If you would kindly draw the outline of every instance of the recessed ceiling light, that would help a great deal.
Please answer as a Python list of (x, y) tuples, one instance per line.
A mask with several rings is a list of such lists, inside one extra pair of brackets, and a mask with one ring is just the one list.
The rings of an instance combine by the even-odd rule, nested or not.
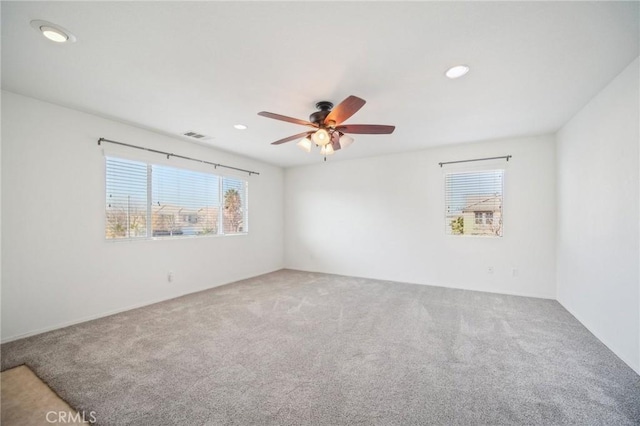
[(451, 67), (447, 70), (445, 74), (448, 78), (453, 79), (455, 79), (461, 77), (466, 74), (467, 74), (470, 69), (469, 66), (465, 65), (459, 65)]
[(246, 130), (248, 127), (246, 125), (242, 124), (235, 124), (234, 127), (235, 129), (242, 130)]
[(58, 25), (46, 21), (38, 20), (34, 20), (30, 22), (31, 26), (39, 31), (48, 39), (57, 43), (72, 42), (76, 42), (76, 37), (67, 30)]

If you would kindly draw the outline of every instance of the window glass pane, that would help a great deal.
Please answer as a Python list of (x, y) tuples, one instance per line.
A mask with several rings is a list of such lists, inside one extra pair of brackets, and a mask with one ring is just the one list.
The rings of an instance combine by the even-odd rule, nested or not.
[(456, 173), (445, 174), (445, 227), (447, 234), (458, 235), (502, 236), (503, 210), (503, 184), (504, 170), (491, 170), (487, 171)]
[(152, 165), (152, 228), (154, 237), (191, 236), (217, 234), (220, 202), (219, 195), (219, 177), (211, 174), (204, 173), (164, 166)]
[(225, 177), (223, 180), (223, 212), (224, 234), (242, 233), (247, 232), (247, 219), (248, 215), (247, 202), (247, 183), (243, 180), (235, 178)]
[(106, 218), (105, 235), (107, 239), (138, 238), (147, 237), (147, 164), (139, 162), (106, 157)]

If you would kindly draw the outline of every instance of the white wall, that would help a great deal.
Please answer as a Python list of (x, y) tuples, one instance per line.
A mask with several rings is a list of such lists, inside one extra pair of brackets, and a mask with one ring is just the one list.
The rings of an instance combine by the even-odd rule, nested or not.
[(640, 373), (640, 355), (639, 196), (639, 146), (640, 142), (639, 119), (639, 63), (637, 59), (628, 67), (564, 126), (558, 134), (557, 158), (558, 164), (558, 231), (557, 250), (558, 254), (557, 299), (595, 335), (629, 365)]
[[(553, 135), (486, 142), (439, 148), (390, 156), (333, 162), (331, 158), (324, 164), (319, 157), (317, 165), (289, 169), (285, 170), (285, 264), (289, 268), (459, 288), (551, 298), (555, 298), (555, 141)], [(505, 166), (504, 238), (494, 238), (445, 236), (443, 171), (461, 169), (454, 166), (439, 167), (438, 162), (496, 156), (513, 154), (511, 162), (500, 161), (492, 165)], [(469, 163), (465, 167), (475, 168), (482, 163)], [(494, 274), (486, 273), (489, 266), (494, 268)], [(513, 276), (512, 268), (517, 268), (517, 276)]]
[[(2, 102), (2, 337), (3, 341), (132, 307), (170, 298), (279, 269), (283, 267), (283, 171), (279, 168), (105, 119), (3, 91)], [(262, 175), (250, 177), (250, 235), (175, 240), (124, 242), (104, 241), (104, 156), (97, 142), (99, 137), (140, 145), (257, 171)], [(174, 283), (167, 282), (168, 270), (174, 271)]]
[[(2, 285), (2, 266), (1, 262), (2, 254), (2, 193), (2, 180), (1, 176), (2, 176), (1, 170), (2, 158), (1, 154), (2, 150), (2, 139), (0, 136), (0, 335), (1, 337), (2, 317), (2, 297), (1, 293)], [(0, 113), (0, 130), (2, 127), (2, 118)], [(0, 92), (0, 101), (1, 103), (2, 92)]]

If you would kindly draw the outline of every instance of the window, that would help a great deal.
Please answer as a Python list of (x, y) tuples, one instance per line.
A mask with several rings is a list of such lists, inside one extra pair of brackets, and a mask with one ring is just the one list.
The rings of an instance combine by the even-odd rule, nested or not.
[(482, 212), (474, 212), (475, 214), (475, 224), (482, 224)]
[(445, 230), (448, 235), (468, 235), (501, 237), (503, 233), (503, 190), (504, 170), (488, 170), (471, 172), (449, 173), (445, 175)]
[(489, 211), (490, 212), (485, 212), (485, 224), (490, 225), (494, 224), (493, 223), (493, 212)]
[(178, 168), (115, 158), (106, 157), (106, 224), (105, 235), (107, 239), (140, 239), (154, 237), (172, 237), (218, 235), (246, 233), (248, 216), (247, 201), (248, 183), (241, 179), (221, 176)]

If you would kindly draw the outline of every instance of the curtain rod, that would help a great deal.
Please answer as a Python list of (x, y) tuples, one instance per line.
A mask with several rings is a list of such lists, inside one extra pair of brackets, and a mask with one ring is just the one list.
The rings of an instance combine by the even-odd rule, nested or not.
[(234, 170), (248, 173), (249, 176), (254, 175), (260, 175), (259, 172), (238, 168), (217, 163), (210, 162), (205, 160), (201, 160), (189, 157), (167, 152), (157, 150), (125, 143), (111, 140), (103, 138), (98, 138), (98, 145), (104, 142), (115, 144), (132, 148), (143, 150), (150, 152), (159, 154), (166, 155), (168, 160), (171, 157), (179, 158), (206, 164), (212, 165), (216, 168), (220, 167)]
[(459, 163), (470, 162), (481, 161), (499, 159), (504, 159), (508, 162), (511, 157), (512, 159), (512, 155), (508, 155), (504, 156), (492, 157), (475, 159), (463, 160), (446, 162), (442, 162), (438, 163), (441, 168), (443, 165), (450, 164)]

